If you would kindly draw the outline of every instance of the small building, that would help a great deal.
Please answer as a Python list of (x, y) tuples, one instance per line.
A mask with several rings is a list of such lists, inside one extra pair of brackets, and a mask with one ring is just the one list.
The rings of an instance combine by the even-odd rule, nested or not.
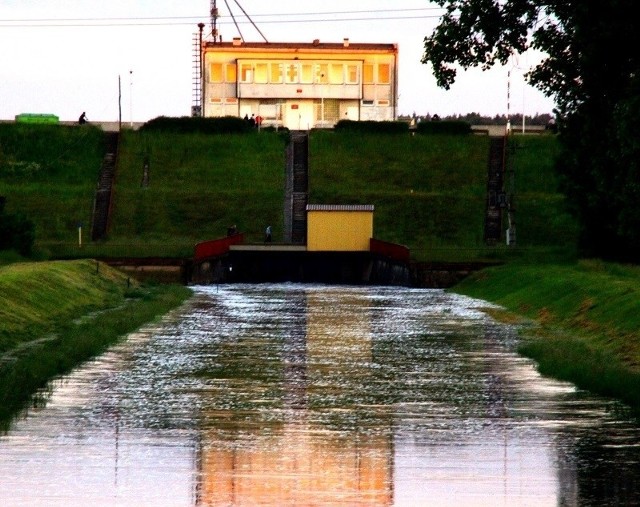
[(307, 205), (307, 251), (323, 251), (346, 252), (369, 251), (371, 239), (373, 238), (373, 223), (374, 205), (320, 205)]
[(237, 37), (232, 42), (204, 41), (202, 45), (202, 92), (201, 115), (207, 117), (237, 116), (242, 117), (261, 117), (263, 126), (287, 127), (291, 130), (307, 130), (313, 128), (332, 128), (340, 119), (384, 121), (397, 118), (398, 44), (352, 43), (346, 38), (342, 43), (322, 43), (318, 40), (308, 43), (288, 43), (246, 42)]

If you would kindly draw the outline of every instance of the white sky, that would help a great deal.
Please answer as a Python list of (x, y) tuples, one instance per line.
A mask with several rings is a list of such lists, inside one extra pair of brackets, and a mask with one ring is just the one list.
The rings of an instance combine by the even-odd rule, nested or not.
[[(64, 120), (74, 120), (85, 110), (90, 120), (115, 121), (118, 117), (118, 83), (120, 75), (123, 121), (145, 121), (160, 115), (173, 116), (189, 115), (192, 98), (193, 39), (199, 21), (206, 23), (205, 31), (210, 28), (210, 0), (0, 0), (0, 119), (11, 119), (19, 113), (52, 113)], [(432, 32), (442, 11), (426, 0), (306, 0), (238, 0), (269, 42), (309, 42), (317, 38), (324, 42), (341, 42), (346, 36), (353, 42), (399, 43), (399, 114), (464, 114), (474, 112), (486, 115), (517, 113), (532, 115), (552, 112), (553, 102), (523, 82), (522, 74), (535, 62), (533, 57), (521, 57), (508, 67), (483, 72), (477, 69), (459, 73), (456, 83), (449, 91), (438, 89), (429, 67), (420, 63), (424, 37)], [(238, 34), (224, 0), (218, 0), (220, 33), (226, 42)], [(227, 0), (246, 40), (262, 41), (260, 34), (251, 26), (234, 0)]]

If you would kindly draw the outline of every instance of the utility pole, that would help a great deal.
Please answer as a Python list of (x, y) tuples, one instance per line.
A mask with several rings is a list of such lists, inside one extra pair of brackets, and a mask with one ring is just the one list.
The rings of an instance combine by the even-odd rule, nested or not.
[(506, 242), (508, 246), (516, 246), (515, 191), (515, 171), (513, 165), (513, 144), (511, 138), (510, 107), (510, 95), (511, 71), (509, 70), (507, 76), (507, 126), (505, 136), (503, 159), (503, 165), (504, 181), (508, 178), (507, 209), (508, 227), (506, 231)]
[(121, 100), (122, 96), (121, 89), (121, 77), (122, 76), (118, 75), (118, 131), (120, 132), (122, 128), (122, 111)]
[(129, 72), (130, 78), (129, 88), (130, 112), (129, 110), (130, 116), (130, 127), (133, 128), (133, 72), (131, 69)]

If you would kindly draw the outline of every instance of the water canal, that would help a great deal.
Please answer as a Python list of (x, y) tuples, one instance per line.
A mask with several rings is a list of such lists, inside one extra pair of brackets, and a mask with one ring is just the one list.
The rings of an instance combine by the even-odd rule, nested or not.
[(570, 385), (540, 378), (531, 362), (515, 354), (516, 329), (494, 322), (480, 310), (487, 303), (439, 291), (372, 287), (331, 287), (282, 284), (198, 287), (192, 300), (158, 324), (131, 335), (127, 340), (53, 385), (46, 407), (31, 410), (0, 437), (0, 506), (285, 506), (634, 505), (640, 496), (640, 426), (615, 403), (580, 392)]

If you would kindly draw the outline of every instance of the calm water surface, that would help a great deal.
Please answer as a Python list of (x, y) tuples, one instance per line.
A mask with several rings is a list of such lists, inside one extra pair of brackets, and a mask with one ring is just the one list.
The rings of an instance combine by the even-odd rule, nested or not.
[(516, 329), (494, 322), (480, 311), (487, 303), (438, 291), (389, 288), (283, 285), (200, 286), (188, 303), (155, 326), (144, 329), (69, 376), (54, 383), (49, 403), (18, 420), (7, 434), (0, 436), (0, 505), (14, 506), (260, 506), (285, 506), (606, 505), (636, 505), (640, 498), (640, 427), (618, 404), (577, 391), (572, 385), (540, 378), (531, 362), (516, 355)]

